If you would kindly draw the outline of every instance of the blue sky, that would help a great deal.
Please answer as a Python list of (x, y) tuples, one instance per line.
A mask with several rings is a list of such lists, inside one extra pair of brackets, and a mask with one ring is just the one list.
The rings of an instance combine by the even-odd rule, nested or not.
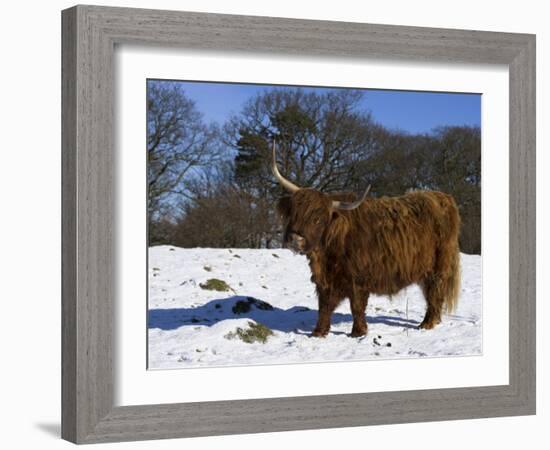
[[(360, 108), (370, 111), (374, 120), (390, 129), (398, 129), (412, 133), (427, 133), (437, 126), (448, 125), (457, 125), (481, 126), (481, 95), (476, 94), (443, 93), (408, 91), (375, 90), (365, 89)], [(188, 82), (182, 81), (181, 85), (188, 97), (194, 100), (198, 109), (202, 112), (207, 122), (218, 122), (221, 126), (232, 113), (238, 113), (247, 99), (262, 91), (270, 89), (274, 86), (264, 85), (198, 82)], [(320, 93), (338, 88), (302, 88)]]

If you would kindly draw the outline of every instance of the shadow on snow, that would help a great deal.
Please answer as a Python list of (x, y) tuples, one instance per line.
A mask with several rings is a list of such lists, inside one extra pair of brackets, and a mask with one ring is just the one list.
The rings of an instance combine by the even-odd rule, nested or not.
[[(283, 332), (312, 331), (317, 321), (318, 312), (302, 306), (295, 306), (286, 310), (274, 307), (260, 300), (245, 296), (233, 296), (223, 299), (216, 299), (197, 307), (160, 309), (149, 309), (148, 314), (148, 329), (174, 330), (184, 326), (211, 326), (223, 320), (240, 319), (251, 319), (272, 329)], [(419, 322), (412, 320), (384, 315), (366, 316), (369, 324), (382, 324), (404, 328), (417, 328)], [(351, 324), (353, 320), (351, 314), (336, 313), (332, 317), (332, 324), (347, 323)]]

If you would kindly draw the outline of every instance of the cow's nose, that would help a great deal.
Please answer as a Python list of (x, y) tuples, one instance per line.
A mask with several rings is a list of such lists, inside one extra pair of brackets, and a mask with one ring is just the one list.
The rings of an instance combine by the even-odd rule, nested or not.
[(304, 240), (305, 239), (301, 236), (295, 233), (291, 233), (291, 240), (295, 242), (303, 242)]
[(305, 238), (295, 233), (291, 233), (290, 236), (290, 242), (291, 246), (297, 250), (302, 251), (304, 250), (305, 242)]

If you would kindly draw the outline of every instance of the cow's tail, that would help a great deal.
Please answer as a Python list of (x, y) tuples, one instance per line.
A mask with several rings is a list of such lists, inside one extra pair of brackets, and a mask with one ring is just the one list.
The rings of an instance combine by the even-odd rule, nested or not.
[(460, 229), (460, 218), (456, 204), (451, 197), (451, 206), (448, 210), (448, 233), (446, 239), (444, 239), (439, 249), (437, 265), (439, 269), (440, 283), (439, 287), (444, 309), (449, 313), (453, 312), (457, 306), (461, 282), (459, 237)]
[(460, 255), (458, 243), (449, 246), (449, 247), (444, 250), (445, 255), (439, 255), (447, 261), (444, 262), (446, 266), (441, 278), (441, 285), (440, 287), (443, 299), (443, 306), (447, 313), (452, 313), (456, 308), (460, 291), (461, 278), (460, 263)]

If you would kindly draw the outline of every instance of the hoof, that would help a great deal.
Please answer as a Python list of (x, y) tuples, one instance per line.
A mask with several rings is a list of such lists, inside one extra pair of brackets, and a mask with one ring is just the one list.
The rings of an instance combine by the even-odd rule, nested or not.
[(438, 320), (432, 320), (428, 321), (424, 320), (419, 326), (418, 328), (420, 329), (424, 329), (428, 330), (432, 329), (438, 324), (442, 321)]
[(316, 337), (323, 338), (327, 336), (328, 332), (328, 330), (320, 330), (316, 329), (311, 333), (311, 337)]
[(353, 338), (361, 337), (366, 336), (368, 331), (367, 328), (363, 328), (365, 329), (358, 329), (360, 330), (352, 329), (350, 336)]

